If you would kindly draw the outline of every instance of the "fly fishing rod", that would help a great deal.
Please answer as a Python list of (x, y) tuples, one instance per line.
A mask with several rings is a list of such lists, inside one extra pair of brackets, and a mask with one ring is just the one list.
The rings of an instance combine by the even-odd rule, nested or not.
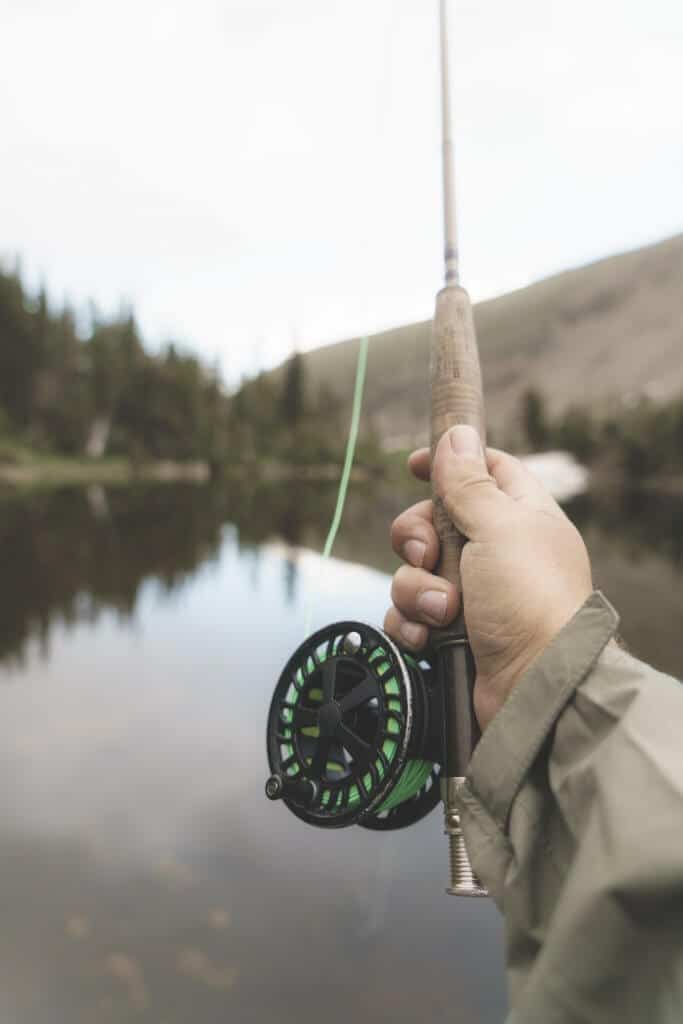
[[(443, 434), (455, 425), (464, 424), (474, 427), (485, 445), (485, 427), (482, 379), (471, 305), (468, 294), (460, 285), (459, 256), (457, 242), (450, 78), (450, 54), (447, 18), (447, 0), (440, 0), (441, 84), (445, 287), (437, 295), (430, 350), (431, 430), (432, 457)], [(443, 701), (444, 761), (440, 784), (445, 816), (445, 829), (450, 845), (450, 892), (455, 895), (478, 896), (487, 894), (471, 869), (462, 831), (457, 803), (457, 792), (464, 779), (469, 761), (479, 736), (473, 705), (475, 670), (462, 610), (451, 627), (433, 632), (432, 643), (436, 650), (436, 670)], [(434, 521), (441, 543), (441, 553), (438, 572), (460, 589), (460, 563), (464, 540), (451, 521), (438, 495), (434, 493)]]
[[(474, 666), (462, 614), (450, 627), (432, 631), (429, 648), (418, 658), (400, 649), (385, 633), (363, 622), (345, 621), (322, 628), (301, 644), (285, 665), (275, 689), (268, 716), (267, 749), (270, 772), (265, 793), (272, 800), (282, 799), (290, 811), (309, 824), (331, 829), (356, 824), (375, 830), (397, 830), (423, 819), (442, 799), (450, 848), (450, 894), (472, 896), (487, 895), (469, 865), (456, 801), (478, 734), (473, 708)], [(446, 0), (440, 0), (440, 24), (445, 270), (445, 286), (437, 295), (430, 350), (431, 423), (432, 454), (443, 433), (458, 423), (475, 426), (484, 444), (484, 420), (481, 375), (470, 300), (459, 282), (454, 190), (454, 162), (451, 126), (448, 35)], [(434, 520), (442, 544), (438, 572), (457, 585), (463, 542), (435, 493)]]

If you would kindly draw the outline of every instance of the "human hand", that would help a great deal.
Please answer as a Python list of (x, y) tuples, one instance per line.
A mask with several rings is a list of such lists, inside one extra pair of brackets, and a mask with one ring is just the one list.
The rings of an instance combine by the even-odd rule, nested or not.
[[(398, 516), (391, 529), (392, 548), (407, 562), (394, 575), (391, 594), (393, 605), (386, 614), (384, 629), (404, 647), (417, 651), (427, 643), (429, 628), (452, 622), (462, 606), (476, 668), (473, 708), (483, 731), (525, 671), (587, 599), (593, 589), (589, 559), (582, 537), (555, 501), (519, 460), (504, 452), (488, 447), (485, 457), (475, 429), (458, 425), (442, 436), (435, 453), (432, 471), (433, 485), (457, 529), (466, 539), (461, 558), (461, 594), (453, 583), (433, 573), (438, 566), (440, 545), (433, 523), (431, 500), (421, 501)], [(422, 449), (411, 454), (409, 468), (419, 479), (430, 480), (430, 450)]]

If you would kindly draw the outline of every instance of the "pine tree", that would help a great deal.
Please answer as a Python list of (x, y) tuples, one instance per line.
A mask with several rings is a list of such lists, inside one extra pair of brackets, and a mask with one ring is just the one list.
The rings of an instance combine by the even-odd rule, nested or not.
[(545, 403), (541, 394), (533, 389), (527, 389), (522, 398), (522, 418), (525, 435), (532, 450), (539, 451), (547, 446), (549, 438), (549, 431), (545, 411)]
[(285, 372), (281, 406), (283, 420), (290, 427), (296, 427), (302, 419), (304, 411), (305, 389), (303, 360), (299, 352), (295, 352), (285, 366)]

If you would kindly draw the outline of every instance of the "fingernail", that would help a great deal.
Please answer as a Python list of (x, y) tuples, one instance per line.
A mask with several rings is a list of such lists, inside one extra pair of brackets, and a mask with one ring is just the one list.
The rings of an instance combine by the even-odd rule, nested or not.
[(420, 647), (423, 643), (425, 635), (425, 627), (405, 620), (400, 627), (400, 633), (404, 641), (409, 645), (413, 647)]
[(426, 548), (426, 544), (422, 541), (415, 539), (410, 539), (403, 545), (403, 554), (406, 561), (416, 567), (422, 567), (424, 560)]
[(457, 455), (481, 457), (483, 453), (481, 442), (478, 432), (474, 427), (467, 425), (456, 425), (450, 429), (449, 435), (452, 451)]
[(435, 621), (441, 623), (445, 619), (447, 606), (447, 596), (444, 592), (435, 590), (428, 590), (421, 593), (417, 599), (416, 606), (419, 611)]

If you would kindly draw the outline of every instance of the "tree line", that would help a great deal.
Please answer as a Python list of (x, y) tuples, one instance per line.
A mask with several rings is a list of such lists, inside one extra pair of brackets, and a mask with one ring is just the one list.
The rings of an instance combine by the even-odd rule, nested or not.
[(106, 319), (91, 310), (87, 331), (79, 330), (74, 310), (67, 305), (54, 309), (44, 288), (33, 294), (26, 288), (18, 271), (0, 270), (0, 458), (8, 459), (18, 445), (37, 452), (71, 456), (124, 456), (136, 462), (150, 459), (205, 460), (218, 470), (230, 463), (270, 459), (303, 462), (338, 461), (343, 447), (340, 400), (325, 387), (315, 397), (308, 392), (303, 358), (295, 353), (277, 375), (263, 373), (244, 381), (234, 394), (228, 395), (217, 372), (171, 343), (155, 354), (146, 348), (131, 309), (125, 309), (117, 316)]
[(553, 418), (548, 412), (544, 397), (538, 390), (530, 389), (523, 396), (521, 410), (522, 425), (527, 443), (533, 451), (542, 451), (556, 448), (570, 451), (584, 464), (597, 465), (621, 477), (630, 484), (636, 484), (649, 478), (683, 473), (683, 395), (660, 404), (643, 397), (611, 413), (599, 414), (576, 404)]
[(146, 351), (132, 311), (124, 309), (119, 316), (104, 320), (93, 313), (85, 336), (78, 331), (75, 313), (67, 304), (58, 310), (51, 307), (44, 287), (36, 294), (29, 293), (17, 272), (0, 271), (0, 436), (21, 442), (36, 450), (67, 455), (125, 455), (131, 458), (218, 459), (224, 456), (230, 407), (217, 373), (171, 343), (158, 355)]
[[(326, 382), (314, 387), (307, 377), (305, 360), (300, 353), (294, 353), (279, 370), (260, 374), (252, 379), (244, 381), (232, 400), (232, 434), (236, 459), (247, 462), (269, 460), (319, 467), (339, 463), (343, 458), (349, 429), (350, 393), (353, 383), (349, 380), (349, 395), (346, 401)], [(380, 469), (384, 461), (379, 438), (371, 423), (366, 418), (356, 448), (355, 465), (374, 471)]]
[[(338, 463), (342, 456), (348, 428), (346, 405), (333, 389), (323, 384), (315, 392), (307, 380), (304, 359), (297, 352), (275, 373), (263, 373), (243, 382), (233, 395), (227, 395), (217, 371), (171, 343), (155, 354), (145, 347), (131, 309), (105, 320), (91, 310), (87, 331), (79, 330), (74, 310), (67, 305), (54, 309), (43, 287), (35, 294), (26, 288), (18, 271), (0, 270), (0, 458), (7, 458), (15, 443), (37, 451), (70, 456), (125, 456), (135, 462), (149, 459), (206, 460), (216, 471), (232, 462), (251, 464), (268, 460), (306, 464)], [(530, 389), (522, 397), (521, 420), (525, 441), (532, 450), (566, 449), (586, 464), (599, 464), (632, 482), (683, 470), (683, 396), (662, 404), (643, 399), (604, 416), (576, 405), (553, 417), (540, 390)], [(367, 427), (359, 443), (357, 461), (374, 467), (382, 463), (378, 438)]]

